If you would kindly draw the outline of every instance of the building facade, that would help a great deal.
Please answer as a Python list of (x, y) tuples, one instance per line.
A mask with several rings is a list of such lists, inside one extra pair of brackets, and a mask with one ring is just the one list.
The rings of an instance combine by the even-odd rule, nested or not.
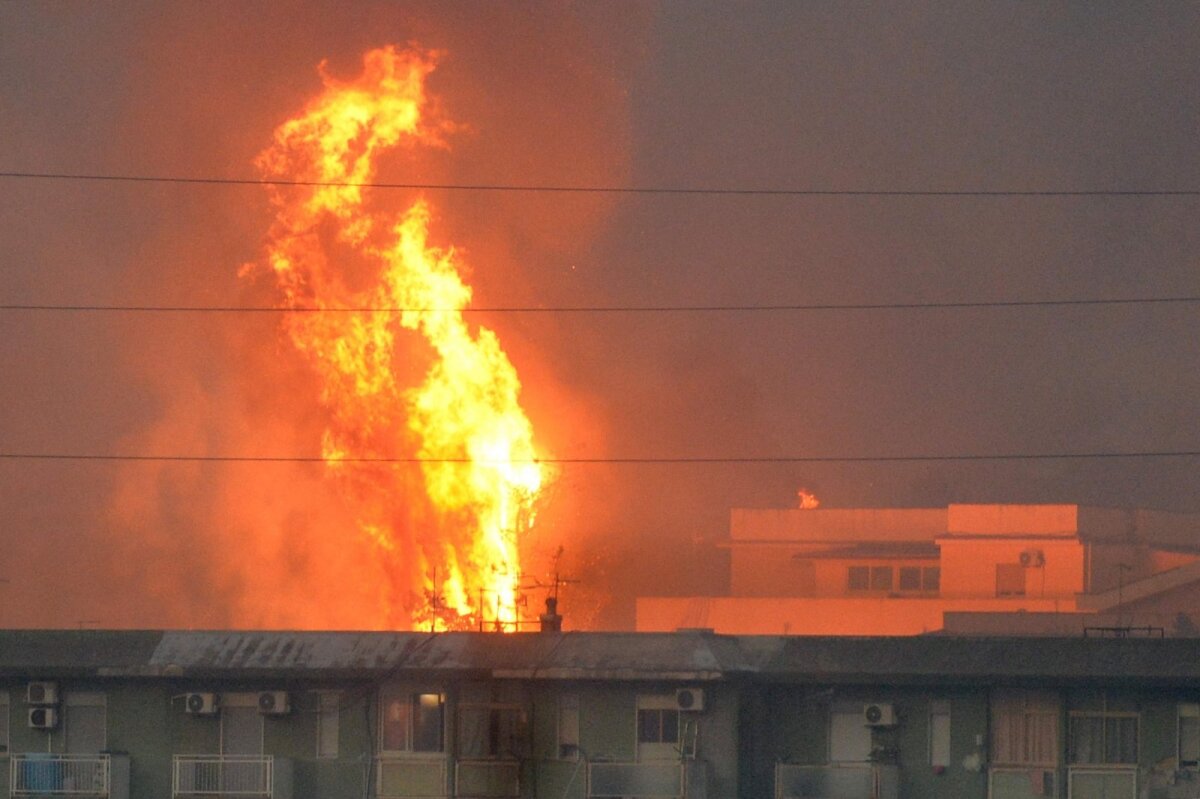
[(851, 635), (912, 635), (942, 630), (975, 634), (1074, 635), (1089, 627), (1156, 627), (1166, 634), (1196, 635), (1200, 620), (1200, 515), (1138, 510), (1118, 510), (1071, 505), (952, 505), (945, 508), (733, 510), (730, 531), (730, 592), (727, 596), (638, 597), (637, 629), (650, 632), (702, 626), (731, 634)]
[(762, 797), (780, 799), (1187, 799), (1200, 796), (1200, 639), (911, 637), (887, 638), (724, 636), (702, 631), (669, 634), (555, 633), (504, 634), (0, 631), (0, 796), (165, 799), (260, 797), (330, 799), (457, 797), (536, 799)]

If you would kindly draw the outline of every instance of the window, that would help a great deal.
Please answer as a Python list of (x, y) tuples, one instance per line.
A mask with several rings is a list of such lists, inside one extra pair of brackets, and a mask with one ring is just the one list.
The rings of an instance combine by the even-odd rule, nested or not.
[(679, 740), (679, 712), (675, 710), (650, 708), (652, 709), (640, 708), (637, 713), (638, 743), (656, 743), (677, 744)]
[(936, 593), (940, 591), (940, 567), (936, 566), (922, 568), (922, 590), (926, 592)]
[(94, 754), (107, 749), (106, 734), (106, 696), (100, 692), (68, 692), (64, 698), (64, 719), (63, 723), (66, 739), (66, 752), (73, 754)]
[(525, 711), (521, 706), (504, 704), (465, 704), (459, 707), (457, 745), (459, 757), (470, 760), (489, 759), (516, 760), (524, 753), (527, 727)]
[(1025, 583), (1025, 567), (1018, 563), (1010, 564), (996, 564), (996, 596), (1024, 596), (1026, 592)]
[(638, 762), (678, 761), (682, 757), (687, 757), (689, 751), (693, 751), (698, 730), (694, 713), (682, 713), (678, 710), (674, 692), (661, 694), (639, 695), (636, 701), (636, 752)]
[(951, 764), (950, 741), (950, 702), (945, 700), (932, 701), (930, 708), (930, 764), (935, 767), (947, 767)]
[(6, 691), (0, 691), (0, 757), (7, 755), (9, 748), (9, 714), (10, 712), (8, 695)]
[(921, 590), (921, 571), (920, 567), (901, 567), (899, 570), (899, 589), (902, 591), (917, 591)]
[(340, 715), (340, 694), (335, 692), (322, 692), (317, 695), (318, 704), (317, 711), (317, 758), (338, 758)]
[(1058, 735), (1059, 705), (1058, 697), (1053, 694), (1028, 691), (1013, 691), (994, 696), (992, 702), (992, 744), (993, 762), (998, 765), (1053, 766), (1058, 762)]
[(848, 588), (852, 591), (863, 591), (869, 588), (870, 571), (868, 567), (864, 566), (850, 566), (848, 569)]
[(891, 591), (893, 584), (893, 569), (889, 566), (875, 566), (870, 568), (870, 589), (876, 591)]
[(580, 716), (579, 709), (579, 698), (576, 694), (562, 695), (558, 700), (557, 731), (557, 758), (562, 759), (568, 759), (573, 760), (578, 758), (580, 738), (579, 729)]
[(1178, 708), (1178, 768), (1195, 768), (1200, 767), (1200, 704), (1181, 704)]
[(437, 693), (419, 693), (385, 692), (382, 697), (382, 724), (381, 745), (383, 751), (396, 752), (442, 752), (444, 748), (444, 696)]
[(829, 761), (833, 763), (869, 761), (872, 742), (871, 735), (871, 728), (865, 725), (863, 717), (863, 703), (842, 703), (834, 703), (830, 710)]
[(1072, 764), (1136, 764), (1138, 759), (1138, 715), (1133, 713), (1074, 712), (1070, 715), (1069, 759)]

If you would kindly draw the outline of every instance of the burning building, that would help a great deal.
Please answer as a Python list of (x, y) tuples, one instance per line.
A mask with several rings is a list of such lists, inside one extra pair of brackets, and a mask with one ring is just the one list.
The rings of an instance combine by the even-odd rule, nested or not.
[(637, 600), (637, 628), (643, 632), (704, 627), (726, 633), (822, 635), (911, 635), (938, 631), (993, 634), (1077, 634), (1087, 628), (1125, 634), (1137, 629), (1156, 634), (1194, 635), (1200, 614), (1200, 516), (1145, 510), (1119, 510), (1073, 505), (950, 505), (944, 508), (733, 510), (728, 547), (731, 565), (729, 596), (642, 597)]

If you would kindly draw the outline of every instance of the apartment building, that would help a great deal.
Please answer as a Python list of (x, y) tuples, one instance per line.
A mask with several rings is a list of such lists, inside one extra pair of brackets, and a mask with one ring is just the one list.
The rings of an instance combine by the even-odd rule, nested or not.
[(637, 598), (637, 629), (647, 632), (702, 626), (731, 634), (856, 635), (911, 635), (939, 631), (985, 634), (1075, 635), (1089, 628), (1152, 627), (1166, 635), (1194, 635), (1200, 625), (1200, 515), (1140, 510), (1119, 510), (1073, 505), (950, 505), (944, 508), (733, 510), (728, 542), (731, 566), (729, 595)]
[(1200, 639), (724, 636), (702, 631), (678, 633), (396, 633), (0, 631), (0, 797), (348, 799), (390, 798), (562, 799), (772, 797), (779, 799), (1183, 799), (1200, 796)]

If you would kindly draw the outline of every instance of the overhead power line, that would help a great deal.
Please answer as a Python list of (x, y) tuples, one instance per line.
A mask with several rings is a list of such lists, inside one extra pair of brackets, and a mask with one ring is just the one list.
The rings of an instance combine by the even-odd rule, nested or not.
[(1162, 450), (1154, 451), (1049, 452), (1033, 453), (868, 455), (856, 456), (811, 456), (621, 457), (517, 459), (506, 461), (474, 460), (467, 458), (383, 457), (348, 457), (329, 459), (318, 456), (246, 456), (224, 455), (42, 453), (0, 452), (0, 460), (134, 462), (305, 463), (350, 464), (497, 464), (502, 463), (564, 465), (659, 465), (756, 464), (868, 463), (913, 462), (1011, 461), (1185, 458), (1200, 456), (1200, 450)]
[(537, 314), (678, 313), (736, 313), (828, 311), (931, 310), (988, 309), (1089, 306), (1176, 305), (1200, 303), (1200, 296), (1165, 296), (1130, 298), (1078, 298), (1074, 299), (869, 303), (742, 304), (702, 305), (665, 305), (643, 306), (623, 305), (601, 306), (482, 306), (459, 309), (390, 307), (242, 306), (45, 304), (0, 304), (0, 312), (141, 313), (387, 313), (514, 313)]
[(110, 174), (6, 171), (0, 173), (0, 178), (106, 182), (244, 186), (309, 187), (350, 187), (393, 190), (427, 190), (580, 194), (687, 195), (736, 196), (849, 197), (977, 197), (981, 198), (1060, 197), (1200, 197), (1200, 190), (1134, 189), (1102, 189), (1080, 190), (1048, 189), (1000, 190), (849, 189), (632, 186), (477, 183), (344, 182), (332, 181), (174, 176), (168, 175), (116, 175)]

